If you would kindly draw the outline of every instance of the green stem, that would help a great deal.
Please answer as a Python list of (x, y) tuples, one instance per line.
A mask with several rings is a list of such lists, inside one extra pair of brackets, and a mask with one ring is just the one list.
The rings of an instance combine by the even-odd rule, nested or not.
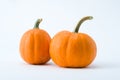
[(35, 28), (39, 28), (39, 24), (41, 23), (42, 19), (38, 19), (35, 24), (34, 27)]
[(78, 23), (74, 31), (76, 33), (78, 33), (79, 29), (81, 25), (84, 21), (93, 19), (93, 17), (91, 16), (85, 16), (87, 17), (83, 17)]

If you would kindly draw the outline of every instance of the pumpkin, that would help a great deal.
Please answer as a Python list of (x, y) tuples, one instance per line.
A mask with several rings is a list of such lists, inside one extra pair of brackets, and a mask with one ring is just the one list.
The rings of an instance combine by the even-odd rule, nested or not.
[(38, 19), (35, 24), (34, 28), (29, 30), (23, 34), (23, 35), (20, 41), (20, 47), (19, 51), (20, 49), (20, 54), (24, 61), (30, 64), (43, 64), (49, 61), (50, 59), (49, 50), (49, 46), (51, 39), (51, 38), (47, 32), (45, 30), (39, 29), (39, 24), (42, 20), (43, 19)]
[(61, 31), (56, 34), (51, 41), (50, 46), (50, 54), (51, 58), (56, 65), (63, 67), (68, 67), (75, 68), (80, 67), (82, 68), (87, 66), (91, 63), (92, 63), (96, 56), (97, 49), (95, 41), (87, 34), (78, 32), (80, 26), (83, 22), (87, 20), (90, 20), (94, 17), (90, 16), (85, 16), (87, 17), (83, 17), (78, 23), (74, 32), (66, 31), (68, 30)]

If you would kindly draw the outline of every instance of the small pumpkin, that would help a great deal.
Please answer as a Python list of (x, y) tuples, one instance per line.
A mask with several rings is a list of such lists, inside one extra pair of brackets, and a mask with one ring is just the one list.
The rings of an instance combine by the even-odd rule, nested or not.
[(85, 67), (89, 65), (94, 60), (96, 56), (97, 48), (95, 41), (87, 34), (83, 33), (78, 33), (79, 28), (82, 23), (87, 20), (89, 20), (93, 18), (92, 16), (87, 16), (83, 18), (82, 18), (78, 23), (74, 32), (64, 31), (62, 31), (56, 34), (51, 41), (50, 46), (50, 54), (51, 58), (55, 64), (59, 65), (57, 66), (66, 67), (74, 67), (72, 68), (79, 67)]
[(43, 19), (38, 19), (35, 24), (34, 28), (29, 30), (23, 34), (23, 35), (20, 41), (20, 46), (19, 51), (20, 49), (20, 54), (24, 61), (30, 64), (43, 64), (49, 61), (50, 59), (49, 50), (49, 46), (51, 39), (51, 38), (47, 32), (45, 30), (39, 29), (39, 24), (42, 20)]

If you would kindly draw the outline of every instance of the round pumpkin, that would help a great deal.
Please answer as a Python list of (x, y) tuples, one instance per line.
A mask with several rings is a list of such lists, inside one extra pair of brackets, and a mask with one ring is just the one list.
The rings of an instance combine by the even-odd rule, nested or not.
[(51, 58), (55, 64), (59, 65), (57, 66), (66, 67), (73, 67), (71, 68), (80, 67), (85, 67), (89, 65), (94, 60), (96, 56), (97, 49), (95, 41), (88, 35), (84, 33), (78, 33), (79, 28), (80, 26), (84, 21), (92, 19), (92, 16), (89, 16), (82, 18), (78, 23), (74, 32), (64, 31), (62, 31), (56, 34), (51, 41), (50, 46), (50, 54)]
[(49, 47), (51, 39), (49, 35), (45, 30), (39, 29), (39, 24), (42, 20), (43, 19), (38, 19), (35, 24), (34, 28), (29, 30), (23, 34), (23, 35), (20, 41), (20, 47), (19, 51), (20, 49), (20, 54), (24, 61), (30, 64), (43, 64), (49, 61), (50, 59), (49, 51)]

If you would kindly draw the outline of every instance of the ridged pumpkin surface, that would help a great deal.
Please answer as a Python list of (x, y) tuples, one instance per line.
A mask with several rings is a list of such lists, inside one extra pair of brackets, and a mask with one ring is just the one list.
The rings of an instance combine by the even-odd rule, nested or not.
[(57, 65), (65, 67), (85, 67), (89, 65), (94, 59), (96, 56), (96, 45), (92, 38), (86, 34), (82, 33), (74, 33), (66, 31), (62, 31), (55, 35), (51, 42), (50, 47), (50, 54), (52, 59)]
[(51, 38), (50, 38), (49, 34), (45, 31), (41, 29), (37, 28), (34, 28), (24, 33), (21, 39), (20, 44), (20, 52), (21, 56), (24, 60), (25, 61), (28, 63), (33, 64), (43, 64), (50, 60), (49, 50), (49, 46)]

